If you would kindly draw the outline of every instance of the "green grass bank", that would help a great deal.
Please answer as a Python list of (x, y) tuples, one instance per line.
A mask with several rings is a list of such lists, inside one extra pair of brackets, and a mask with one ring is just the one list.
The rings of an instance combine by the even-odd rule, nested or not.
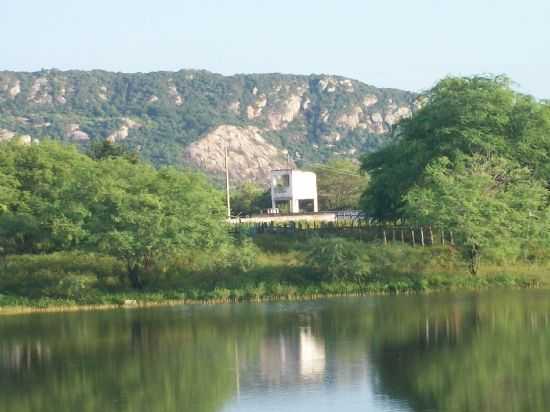
[(338, 238), (308, 238), (296, 236), (265, 235), (239, 241), (234, 247), (219, 250), (216, 254), (193, 251), (165, 259), (143, 274), (145, 286), (140, 290), (133, 289), (128, 282), (124, 265), (112, 257), (80, 252), (14, 256), (7, 257), (0, 265), (0, 314), (26, 313), (37, 311), (85, 310), (124, 307), (137, 307), (191, 303), (210, 303), (306, 299), (334, 296), (380, 294), (422, 293), (453, 290), (479, 290), (498, 287), (515, 288), (539, 288), (550, 287), (550, 265), (547, 259), (540, 255), (511, 260), (503, 256), (486, 256), (478, 276), (470, 275), (465, 261), (453, 246), (414, 247), (398, 244), (385, 245)]

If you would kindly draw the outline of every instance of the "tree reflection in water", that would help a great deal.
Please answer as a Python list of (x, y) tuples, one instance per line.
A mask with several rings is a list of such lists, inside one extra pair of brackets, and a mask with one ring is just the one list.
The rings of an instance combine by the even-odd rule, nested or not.
[[(49, 411), (181, 411), (214, 412), (229, 408), (237, 411), (246, 405), (267, 406), (277, 395), (287, 411), (296, 410), (300, 396), (307, 400), (308, 410), (317, 410), (323, 400), (330, 399), (347, 410), (382, 409), (428, 411), (548, 411), (550, 404), (550, 357), (549, 293), (542, 291), (516, 291), (477, 294), (408, 296), (336, 299), (298, 303), (191, 306), (160, 309), (7, 317), (0, 318), (0, 410), (14, 412)], [(345, 399), (335, 397), (347, 390)]]

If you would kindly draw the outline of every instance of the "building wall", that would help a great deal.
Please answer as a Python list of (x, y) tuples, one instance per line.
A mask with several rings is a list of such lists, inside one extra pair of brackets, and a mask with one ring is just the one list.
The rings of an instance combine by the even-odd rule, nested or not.
[[(278, 170), (272, 171), (271, 193), (272, 197), (272, 207), (276, 208), (276, 202), (282, 200), (290, 200), (290, 213), (300, 213), (299, 204), (300, 200), (313, 200), (314, 212), (318, 212), (317, 187), (315, 173), (288, 169), (286, 170)], [(285, 175), (288, 175), (288, 188), (285, 189), (278, 184), (283, 183)]]
[(293, 213), (299, 213), (299, 200), (313, 199), (314, 205), (314, 212), (318, 212), (316, 175), (312, 172), (308, 172), (293, 170), (291, 181), (293, 208)]

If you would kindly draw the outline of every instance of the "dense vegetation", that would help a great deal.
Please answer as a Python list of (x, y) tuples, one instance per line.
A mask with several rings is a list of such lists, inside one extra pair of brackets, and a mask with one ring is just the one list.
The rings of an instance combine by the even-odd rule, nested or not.
[[(14, 141), (0, 145), (0, 305), (35, 302), (46, 305), (53, 299), (71, 303), (113, 303), (132, 295), (157, 301), (165, 299), (232, 300), (375, 292), (385, 293), (497, 285), (528, 287), (546, 284), (549, 271), (550, 229), (549, 186), (550, 121), (549, 106), (513, 92), (505, 79), (477, 78), (446, 78), (428, 94), (423, 108), (396, 129), (400, 140), (381, 151), (363, 158), (363, 167), (370, 175), (361, 175), (353, 163), (338, 161), (315, 167), (319, 175), (320, 196), (325, 208), (353, 208), (361, 200), (369, 213), (381, 220), (399, 220), (401, 224), (430, 226), (454, 233), (454, 242), (422, 248), (388, 242), (371, 243), (342, 238), (325, 238), (309, 234), (259, 235), (249, 239), (248, 233), (230, 231), (224, 220), (224, 195), (198, 174), (167, 167), (157, 169), (139, 160), (135, 153), (109, 143), (94, 144), (85, 155), (72, 146), (48, 141), (30, 144)], [(232, 196), (234, 211), (248, 215), (269, 206), (267, 192), (254, 186), (245, 184)], [(468, 272), (481, 276), (465, 276)]]
[[(385, 140), (389, 125), (383, 123), (383, 129), (375, 133), (371, 130), (345, 128), (336, 120), (357, 106), (362, 107), (366, 96), (373, 96), (378, 101), (369, 109), (380, 113), (382, 117), (399, 107), (412, 107), (416, 94), (392, 89), (381, 89), (358, 82), (330, 76), (303, 76), (272, 74), (223, 76), (205, 71), (187, 70), (168, 72), (126, 74), (101, 71), (72, 71), (44, 70), (36, 73), (0, 72), (0, 138), (2, 129), (36, 138), (52, 137), (59, 140), (76, 142), (85, 146), (92, 141), (105, 139), (125, 125), (128, 118), (132, 123), (125, 143), (139, 150), (142, 157), (157, 165), (174, 165), (182, 163), (182, 150), (214, 127), (223, 124), (242, 126), (248, 125), (271, 130), (264, 135), (273, 144), (290, 152), (297, 160), (310, 161), (324, 160), (338, 153), (360, 152), (378, 148)], [(309, 102), (289, 124), (279, 128), (270, 127), (269, 114), (284, 113), (289, 99), (298, 95), (303, 102)], [(265, 105), (257, 117), (250, 117), (247, 111), (265, 97)], [(324, 141), (322, 137), (338, 131), (343, 138), (336, 142)], [(336, 82), (335, 86), (326, 86), (328, 80)], [(344, 87), (339, 81), (347, 81)]]
[(356, 210), (360, 209), (360, 200), (362, 193), (366, 190), (369, 180), (368, 176), (361, 173), (359, 165), (350, 160), (342, 159), (333, 159), (324, 164), (317, 164), (312, 166), (312, 171), (316, 172), (317, 178), (318, 200), (320, 210), (345, 210), (347, 209)]
[(200, 176), (167, 168), (157, 170), (143, 163), (131, 161), (124, 156), (107, 156), (95, 161), (73, 148), (52, 142), (43, 142), (38, 145), (24, 145), (16, 143), (3, 144), (0, 159), (0, 250), (3, 256), (9, 254), (22, 255), (77, 250), (106, 254), (117, 258), (123, 263), (132, 286), (139, 289), (143, 286), (140, 277), (143, 272), (147, 272), (160, 257), (189, 248), (209, 248), (218, 247), (228, 240), (223, 220), (222, 196)]
[(498, 255), (509, 260), (520, 259), (535, 260), (550, 247), (549, 231), (550, 225), (550, 106), (513, 91), (507, 78), (474, 77), (470, 78), (448, 78), (441, 81), (427, 94), (424, 106), (409, 119), (402, 121), (396, 131), (399, 140), (376, 153), (363, 157), (363, 169), (369, 172), (372, 179), (363, 199), (365, 209), (373, 216), (382, 219), (406, 219), (414, 223), (444, 227), (454, 232), (464, 255), (469, 259), (471, 273), (477, 273), (481, 254)]

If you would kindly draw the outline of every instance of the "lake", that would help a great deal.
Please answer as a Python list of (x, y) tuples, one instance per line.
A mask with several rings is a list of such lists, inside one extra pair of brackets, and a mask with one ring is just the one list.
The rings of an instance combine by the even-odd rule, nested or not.
[(343, 411), (550, 411), (550, 290), (515, 291), (326, 299), (317, 301), (221, 305), (194, 305), (160, 308), (0, 317), (0, 412), (56, 412), (71, 411), (164, 412)]

